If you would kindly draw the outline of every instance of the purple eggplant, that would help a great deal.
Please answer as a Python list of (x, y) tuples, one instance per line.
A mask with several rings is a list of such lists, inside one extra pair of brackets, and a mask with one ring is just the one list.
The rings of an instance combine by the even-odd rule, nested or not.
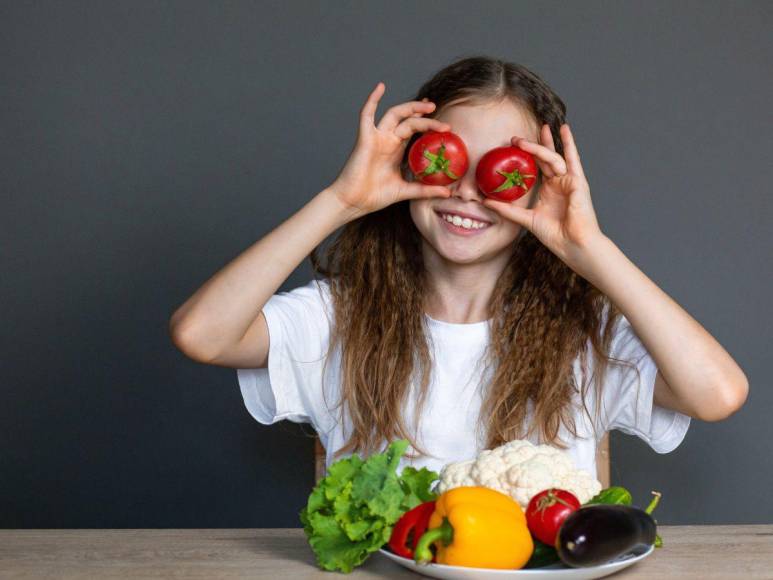
[(582, 567), (593, 566), (605, 563), (629, 552), (643, 551), (656, 542), (656, 522), (649, 513), (639, 508), (626, 505), (587, 505), (570, 514), (560, 527), (556, 541), (556, 547), (559, 556), (564, 563), (573, 567)]

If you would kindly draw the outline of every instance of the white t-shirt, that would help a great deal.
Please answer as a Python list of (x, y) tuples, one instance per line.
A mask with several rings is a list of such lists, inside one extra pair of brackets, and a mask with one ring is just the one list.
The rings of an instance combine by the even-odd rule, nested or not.
[[(311, 279), (306, 285), (273, 295), (262, 309), (269, 329), (270, 349), (267, 368), (237, 369), (238, 382), (248, 411), (258, 422), (268, 425), (284, 419), (312, 425), (326, 450), (326, 467), (336, 460), (332, 455), (345, 444), (351, 427), (347, 416), (341, 422), (337, 406), (340, 386), (340, 344), (333, 352), (327, 366), (323, 384), (323, 368), (329, 340), (333, 312), (328, 281)], [(489, 339), (490, 321), (465, 324), (442, 322), (425, 315), (431, 337), (430, 350), (433, 362), (429, 391), (418, 426), (419, 444), (434, 457), (403, 458), (399, 469), (407, 465), (424, 466), (439, 472), (446, 463), (475, 458), (485, 446), (478, 423), (482, 386), (488, 382), (489, 373), (479, 363)], [(590, 419), (580, 406), (574, 418), (579, 437), (573, 437), (562, 424), (560, 433), (576, 466), (596, 476), (596, 445), (606, 431), (616, 429), (643, 439), (658, 453), (669, 453), (681, 443), (690, 425), (690, 416), (652, 404), (657, 366), (625, 318), (620, 316), (609, 351), (613, 357), (634, 363), (641, 374), (641, 386), (634, 369), (610, 362), (603, 390), (602, 411), (595, 421), (597, 440)], [(409, 397), (405, 418), (412, 427), (413, 397)], [(587, 408), (593, 413), (595, 388), (588, 392)], [(579, 356), (574, 365), (577, 384), (582, 384)], [(593, 369), (593, 360), (589, 357), (589, 376)]]

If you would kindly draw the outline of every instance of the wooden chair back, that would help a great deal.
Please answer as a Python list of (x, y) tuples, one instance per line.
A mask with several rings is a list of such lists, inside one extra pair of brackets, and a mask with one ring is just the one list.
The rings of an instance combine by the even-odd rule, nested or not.
[[(610, 464), (609, 441), (609, 434), (607, 431), (597, 447), (596, 456), (597, 478), (602, 483), (602, 488), (606, 488), (610, 486)], [(318, 438), (315, 438), (315, 482), (318, 482), (325, 474), (325, 461), (326, 453)]]

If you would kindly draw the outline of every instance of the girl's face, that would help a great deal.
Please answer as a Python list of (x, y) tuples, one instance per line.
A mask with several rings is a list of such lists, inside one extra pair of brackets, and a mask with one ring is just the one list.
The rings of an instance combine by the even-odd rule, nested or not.
[[(470, 167), (462, 178), (447, 186), (453, 194), (448, 198), (413, 199), (409, 203), (412, 219), (424, 239), (425, 251), (433, 251), (446, 260), (461, 264), (481, 263), (505, 253), (510, 254), (521, 227), (480, 203), (486, 198), (478, 189), (475, 178), (477, 163), (484, 154), (493, 148), (511, 145), (511, 137), (522, 137), (534, 142), (539, 142), (539, 126), (533, 118), (509, 100), (498, 103), (447, 105), (434, 117), (451, 125), (450, 130), (460, 136), (467, 146)], [(456, 233), (441, 215), (458, 215), (463, 219), (467, 217), (484, 224), (484, 228), (467, 230), (463, 233)], [(539, 185), (539, 179), (530, 192), (512, 203), (530, 208)]]

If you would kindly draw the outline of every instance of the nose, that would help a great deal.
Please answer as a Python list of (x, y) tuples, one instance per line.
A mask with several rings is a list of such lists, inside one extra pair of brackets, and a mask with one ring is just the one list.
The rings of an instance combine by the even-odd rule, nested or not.
[(453, 183), (448, 186), (452, 193), (452, 197), (465, 201), (474, 201), (481, 202), (485, 197), (480, 191), (475, 178), (475, 164), (471, 163), (468, 169), (462, 178)]

